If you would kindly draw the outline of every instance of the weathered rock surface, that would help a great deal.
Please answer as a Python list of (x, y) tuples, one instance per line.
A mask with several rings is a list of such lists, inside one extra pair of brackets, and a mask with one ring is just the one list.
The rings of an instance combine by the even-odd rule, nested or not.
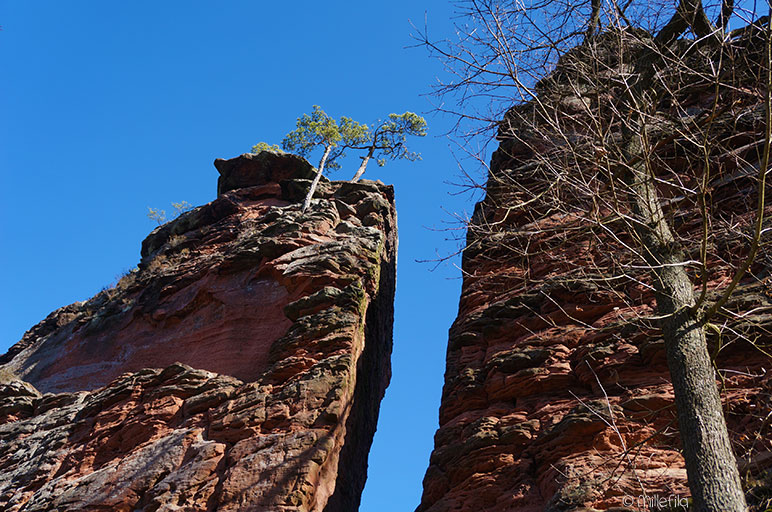
[[(511, 123), (493, 157), (485, 200), (478, 204), (469, 230), (463, 260), (464, 279), (458, 317), (450, 330), (440, 421), (418, 512), (520, 512), (669, 510), (666, 505), (682, 505), (689, 494), (664, 346), (656, 320), (656, 303), (645, 272), (625, 263), (633, 260), (622, 244), (635, 245), (627, 238), (617, 239), (587, 227), (585, 211), (577, 207), (575, 216), (535, 198), (526, 209), (511, 207), (548, 187), (533, 179), (540, 156), (549, 153), (550, 126), (541, 131)], [(770, 251), (767, 243), (709, 334), (710, 350), (715, 356), (726, 419), (752, 510), (765, 510), (772, 501), (772, 437), (769, 429), (772, 416), (772, 307)], [(723, 104), (732, 106), (716, 124), (727, 131), (716, 134), (733, 150), (715, 157), (717, 170), (711, 181), (712, 229), (709, 291), (712, 299), (732, 278), (730, 263), (747, 254), (747, 238), (739, 233), (750, 232), (756, 200), (754, 181), (736, 163), (761, 132), (758, 93), (750, 89), (728, 92)], [(679, 240), (700, 242), (700, 209), (663, 185), (663, 195), (673, 198), (668, 214), (675, 224)], [(581, 100), (570, 93), (586, 85), (577, 80), (557, 94), (563, 100), (553, 118), (564, 124), (563, 141), (572, 140), (580, 123), (566, 110)], [(710, 110), (713, 100), (706, 86), (687, 105), (697, 114)], [(661, 156), (677, 170), (685, 143), (677, 139)], [(669, 175), (663, 180), (697, 188), (685, 173), (679, 181)], [(621, 266), (627, 274), (608, 280)], [(606, 225), (609, 230), (618, 229), (612, 218)]]
[(376, 424), (379, 404), (389, 380), (396, 251), (396, 227), (392, 188), (376, 182), (322, 182), (310, 209), (303, 215), (299, 208), (313, 168), (300, 157), (266, 152), (215, 162), (221, 174), (217, 199), (158, 228), (143, 241), (140, 266), (91, 300), (62, 307), (30, 330), (0, 361), (0, 509), (10, 511), (92, 510), (129, 511), (355, 511), (366, 476), (367, 455)]

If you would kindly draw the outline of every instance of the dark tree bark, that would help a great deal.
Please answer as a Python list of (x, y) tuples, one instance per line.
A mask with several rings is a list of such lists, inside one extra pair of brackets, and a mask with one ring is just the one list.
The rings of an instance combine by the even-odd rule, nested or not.
[(589, 40), (593, 39), (598, 32), (600, 20), (600, 14), (601, 0), (591, 0), (591, 11), (589, 20), (588, 25), (585, 36), (585, 40), (589, 41)]
[(623, 175), (634, 217), (634, 230), (638, 238), (655, 287), (660, 324), (665, 341), (667, 360), (673, 386), (685, 461), (695, 512), (746, 512), (747, 508), (735, 458), (733, 454), (725, 422), (714, 370), (707, 348), (703, 322), (694, 307), (695, 301), (692, 283), (685, 270), (685, 254), (673, 235), (666, 221), (652, 178), (640, 157), (646, 151), (637, 133), (627, 133), (626, 157), (638, 160)]
[(646, 164), (648, 151), (643, 115), (639, 107), (652, 95), (656, 70), (667, 65), (664, 60), (668, 47), (690, 28), (708, 44), (721, 43), (721, 30), (714, 27), (708, 19), (700, 0), (681, 0), (674, 15), (655, 38), (653, 47), (640, 56), (636, 65), (638, 80), (627, 92), (628, 123), (623, 129), (623, 159), (629, 163), (622, 174), (633, 215), (633, 230), (639, 240), (643, 257), (649, 267), (656, 294), (660, 324), (665, 342), (668, 367), (673, 385), (683, 451), (694, 510), (698, 512), (746, 512), (747, 508), (736, 462), (731, 446), (712, 362), (708, 351), (704, 329), (704, 318), (695, 306), (694, 286), (685, 269), (687, 257), (671, 231), (664, 214), (651, 171)]

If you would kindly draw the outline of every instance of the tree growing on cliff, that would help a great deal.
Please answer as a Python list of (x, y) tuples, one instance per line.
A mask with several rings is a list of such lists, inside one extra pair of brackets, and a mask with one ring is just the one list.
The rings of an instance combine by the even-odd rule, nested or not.
[(323, 152), (320, 158), (316, 174), (302, 205), (302, 211), (306, 211), (309, 206), (314, 193), (325, 168), (336, 169), (340, 167), (338, 159), (344, 156), (346, 149), (366, 143), (367, 127), (347, 117), (342, 117), (339, 123), (333, 118), (328, 115), (318, 106), (314, 105), (312, 114), (304, 114), (296, 121), (296, 129), (286, 135), (282, 142), (282, 146), (285, 150), (295, 152), (302, 156), (307, 156), (317, 148), (322, 148)]
[[(156, 208), (148, 207), (147, 217), (151, 220), (155, 221), (159, 226), (165, 223), (170, 219), (168, 218), (165, 210)], [(177, 203), (171, 202), (174, 212), (172, 219), (176, 218), (194, 207), (186, 201), (182, 201)]]
[[(370, 160), (376, 157), (379, 166), (384, 166), (387, 160), (405, 159), (413, 161), (421, 158), (419, 154), (408, 150), (406, 136), (426, 136), (426, 120), (412, 111), (401, 114), (390, 113), (387, 119), (376, 122), (373, 128), (344, 116), (337, 122), (319, 107), (315, 105), (312, 114), (303, 114), (297, 121), (296, 128), (283, 139), (282, 146), (285, 150), (295, 152), (302, 156), (307, 156), (319, 147), (323, 150), (317, 169), (317, 173), (303, 202), (302, 211), (307, 209), (325, 169), (340, 169), (339, 159), (345, 156), (345, 150), (360, 150), (366, 152), (359, 167), (351, 181), (357, 182), (364, 173)], [(266, 143), (262, 142), (252, 147), (253, 152), (273, 149)]]
[(263, 151), (277, 152), (281, 151), (280, 147), (276, 144), (269, 144), (265, 142), (261, 141), (251, 147), (251, 153), (257, 154)]
[(383, 166), (389, 160), (406, 159), (412, 161), (420, 159), (420, 154), (408, 150), (406, 140), (407, 135), (422, 137), (426, 135), (426, 122), (424, 118), (412, 112), (406, 112), (402, 114), (389, 114), (388, 118), (374, 123), (373, 128), (366, 127), (366, 131), (362, 138), (366, 140), (364, 144), (354, 147), (354, 149), (366, 150), (366, 154), (361, 157), (362, 161), (351, 181), (356, 183), (364, 173), (370, 160), (375, 157), (379, 166)]
[[(739, 512), (747, 508), (727, 429), (706, 336), (714, 324), (740, 283), (770, 270), (754, 266), (763, 247), (768, 206), (765, 197), (770, 160), (772, 117), (771, 31), (768, 17), (739, 9), (732, 0), (717, 4), (683, 0), (676, 3), (604, 0), (577, 2), (553, 0), (526, 4), (502, 0), (469, 0), (458, 2), (466, 23), (459, 26), (459, 41), (433, 41), (423, 31), (419, 42), (444, 61), (453, 77), (436, 90), (446, 101), (443, 108), (459, 116), (460, 127), (471, 121), (471, 129), (458, 135), (473, 137), (495, 127), (501, 146), (494, 157), (503, 168), (493, 170), (487, 187), (507, 188), (507, 202), (496, 206), (505, 216), (488, 218), (482, 210), (470, 236), (473, 243), (504, 246), (527, 262), (540, 261), (547, 245), (555, 249), (581, 237), (594, 257), (583, 270), (587, 277), (621, 295), (623, 281), (653, 290), (673, 388), (689, 484), (696, 511)], [(728, 184), (742, 193), (728, 210), (712, 202), (712, 194)], [(716, 243), (718, 232), (738, 245), (729, 249)], [(563, 231), (542, 220), (561, 219)], [(751, 216), (733, 209), (750, 204)], [(730, 31), (735, 20), (743, 25)]]

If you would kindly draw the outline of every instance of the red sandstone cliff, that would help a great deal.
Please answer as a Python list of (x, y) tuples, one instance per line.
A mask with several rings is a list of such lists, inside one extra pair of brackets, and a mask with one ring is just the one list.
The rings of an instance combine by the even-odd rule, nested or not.
[(392, 188), (376, 182), (322, 182), (311, 208), (303, 215), (298, 209), (313, 170), (302, 157), (265, 152), (214, 162), (220, 173), (217, 199), (158, 228), (144, 240), (139, 268), (90, 300), (60, 308), (30, 330), (0, 361), (0, 509), (10, 511), (347, 511), (356, 510), (366, 475), (367, 455), (377, 421), (379, 404), (389, 380), (396, 251), (396, 225)]
[[(519, 512), (672, 510), (666, 506), (681, 505), (689, 494), (663, 340), (657, 325), (655, 298), (645, 273), (628, 264), (622, 277), (608, 278), (630, 258), (630, 240), (595, 233), (579, 206), (573, 215), (538, 197), (537, 164), (550, 148), (551, 136), (560, 144), (574, 135), (585, 102), (575, 94), (586, 85), (565, 60), (555, 73), (552, 88), (558, 103), (550, 113), (565, 131), (561, 134), (513, 123), (500, 133), (502, 142), (492, 159), (485, 200), (478, 204), (469, 229), (463, 260), (464, 281), (458, 316), (450, 330), (445, 379), (434, 450), (425, 477), (422, 501), (416, 512)], [(772, 355), (771, 255), (767, 238), (764, 249), (709, 333), (710, 349), (715, 358), (725, 415), (751, 510), (765, 510), (772, 502)], [(711, 251), (709, 290), (722, 290), (733, 274), (728, 264), (747, 253), (747, 239), (757, 199), (754, 173), (736, 163), (755, 158), (749, 149), (763, 134), (763, 96), (753, 82), (724, 93), (714, 130), (730, 151), (711, 156), (717, 169), (711, 179)], [(680, 241), (700, 241), (701, 219), (698, 207), (662, 184)], [(696, 116), (712, 108), (711, 83), (688, 96), (683, 107)], [(657, 155), (677, 170), (686, 168), (683, 140), (677, 137)], [(663, 175), (662, 183), (677, 182), (695, 190), (694, 177)], [(533, 190), (528, 208), (512, 208), (519, 196)]]

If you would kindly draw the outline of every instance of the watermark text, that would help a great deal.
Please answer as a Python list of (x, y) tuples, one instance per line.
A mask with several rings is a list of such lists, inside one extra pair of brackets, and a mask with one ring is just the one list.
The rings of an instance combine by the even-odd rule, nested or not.
[(678, 510), (680, 509), (687, 510), (689, 505), (689, 498), (685, 496), (675, 495), (651, 495), (630, 496), (630, 495), (623, 496), (622, 501), (623, 506), (648, 511), (671, 510)]

